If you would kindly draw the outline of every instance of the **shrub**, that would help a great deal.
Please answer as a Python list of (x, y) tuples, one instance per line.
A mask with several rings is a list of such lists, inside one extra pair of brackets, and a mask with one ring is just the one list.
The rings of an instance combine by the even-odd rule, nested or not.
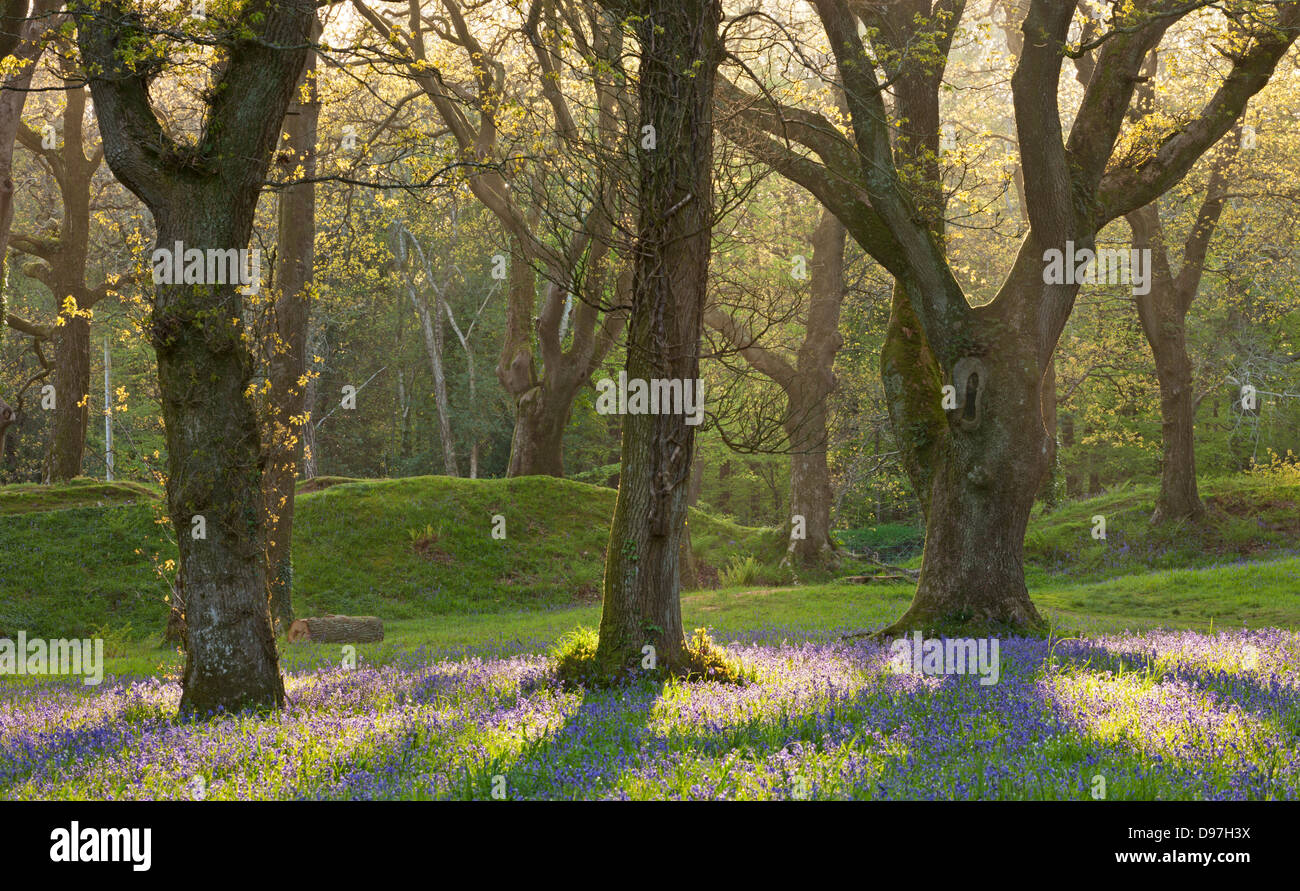
[(599, 688), (646, 679), (672, 678), (685, 681), (705, 681), (743, 685), (754, 681), (754, 675), (713, 642), (706, 629), (698, 627), (687, 640), (683, 658), (678, 662), (668, 665), (660, 664), (655, 670), (644, 670), (636, 666), (602, 666), (597, 662), (598, 631), (587, 627), (579, 627), (561, 637), (552, 648), (551, 655), (556, 661), (556, 675), (563, 683), (591, 688)]
[(751, 555), (738, 556), (733, 556), (728, 566), (719, 572), (719, 580), (722, 587), (729, 587), (756, 584), (761, 568), (757, 560)]

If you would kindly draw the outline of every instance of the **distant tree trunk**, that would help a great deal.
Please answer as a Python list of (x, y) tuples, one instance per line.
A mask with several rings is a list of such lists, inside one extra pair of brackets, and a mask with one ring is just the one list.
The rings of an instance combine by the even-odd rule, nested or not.
[[(512, 269), (506, 329), (496, 370), (504, 388), (524, 411), (517, 415), (509, 475), (563, 475), (562, 442), (554, 433), (570, 416), (573, 398), (615, 344), (626, 318), (623, 309), (601, 310), (611, 302), (605, 290), (615, 220), (623, 216), (619, 188), (629, 158), (625, 152), (602, 152), (592, 161), (591, 148), (615, 140), (624, 125), (630, 81), (623, 70), (623, 3), (565, 5), (542, 0), (531, 2), (521, 30), (539, 72), (537, 84), (544, 102), (537, 107), (547, 140), (538, 155), (552, 154), (573, 167), (554, 171), (562, 179), (572, 174), (575, 196), (588, 190), (589, 203), (572, 222), (555, 223), (569, 217), (547, 190), (556, 179), (532, 165), (499, 162), (518, 155), (502, 142), (514, 125), (497, 120), (501, 94), (511, 88), (495, 45), (478, 40), (465, 2), (442, 0), (440, 13), (457, 39), (444, 43), (462, 48), (465, 62), (479, 73), (471, 82), (449, 89), (436, 58), (429, 58), (421, 3), (409, 4), (405, 26), (358, 3), (355, 8), (383, 38), (433, 104), (464, 158), (476, 162), (467, 169), (467, 184), (477, 199), (499, 219), (511, 242)], [(566, 95), (564, 45), (582, 46), (584, 84), (592, 91), (581, 104)], [(540, 312), (533, 314), (537, 271), (549, 282)], [(564, 347), (569, 305), (573, 306), (570, 346)], [(559, 412), (561, 420), (540, 418), (542, 410)], [(549, 388), (543, 399), (531, 392), (537, 385)], [(515, 275), (520, 266), (532, 267), (528, 277)]]
[[(641, 50), (638, 83), (640, 122), (633, 139), (652, 126), (657, 145), (652, 149), (638, 148), (639, 176), (637, 238), (626, 366), (629, 378), (693, 380), (698, 377), (701, 328), (706, 296), (712, 222), (712, 97), (721, 51), (718, 34), (721, 10), (718, 0), (642, 0), (630, 7)], [(657, 667), (670, 669), (683, 661), (685, 647), (680, 608), (678, 565), (695, 431), (682, 414), (624, 416), (620, 482), (608, 546), (597, 662), (614, 671), (641, 664), (644, 645), (654, 646)]]
[(90, 370), (90, 321), (83, 316), (66, 320), (54, 330), (54, 370), (55, 406), (53, 412), (51, 439), (46, 455), (43, 477), (45, 483), (62, 482), (81, 475), (89, 414)]
[[(790, 510), (792, 518), (801, 518), (804, 537), (794, 538), (795, 524), (791, 523), (790, 536), (787, 547), (787, 560), (804, 565), (814, 565), (825, 561), (836, 549), (830, 535), (830, 518), (833, 495), (828, 464), (825, 438), (828, 424), (827, 411), (823, 403), (809, 408), (796, 435), (803, 431), (807, 438), (790, 440), (802, 446), (791, 454), (790, 475)], [(820, 435), (820, 441), (813, 441), (812, 435)]]
[(1150, 251), (1150, 286), (1147, 294), (1134, 294), (1140, 320), (1155, 362), (1161, 397), (1163, 459), (1160, 490), (1152, 517), (1153, 524), (1183, 519), (1198, 520), (1206, 514), (1198, 491), (1195, 458), (1195, 424), (1196, 402), (1193, 389), (1192, 368), (1186, 345), (1186, 318), (1199, 288), (1210, 243), (1222, 211), (1228, 183), (1228, 174), (1240, 146), (1241, 130), (1239, 123), (1223, 140), (1211, 160), (1209, 181), (1196, 220), (1183, 246), (1181, 269), (1173, 273), (1157, 204), (1153, 203), (1127, 214), (1135, 248)]
[(789, 538), (787, 558), (804, 565), (822, 564), (832, 557), (836, 547), (831, 535), (831, 510), (834, 498), (828, 463), (829, 425), (829, 399), (838, 385), (832, 368), (843, 340), (837, 328), (845, 289), (843, 263), (847, 231), (841, 222), (830, 212), (825, 210), (813, 237), (813, 255), (810, 270), (811, 295), (805, 338), (799, 350), (795, 376), (788, 390), (787, 433), (791, 448), (790, 494), (791, 514), (804, 517), (805, 535), (802, 539)]
[(455, 477), (460, 476), (451, 426), (450, 411), (443, 360), (444, 341), (440, 319), (424, 300), (418, 298), (413, 284), (408, 286), (410, 298), (419, 318), (434, 387), (435, 403), (443, 452), (445, 474)]
[(516, 419), (512, 439), (508, 476), (513, 477), (536, 475), (563, 477), (563, 437), (571, 412), (572, 398), (563, 393), (555, 393), (555, 387), (540, 383), (521, 394), (516, 403)]
[[(621, 312), (606, 313), (603, 323), (597, 328), (594, 308), (584, 303), (577, 307), (572, 346), (564, 351), (558, 330), (565, 301), (557, 296), (561, 289), (553, 282), (548, 283), (542, 318), (533, 318), (537, 273), (527, 259), (515, 253), (511, 260), (505, 336), (497, 365), (498, 380), (515, 401), (515, 421), (507, 476), (514, 477), (536, 475), (564, 477), (563, 440), (577, 393), (590, 378), (621, 332), (626, 316)], [(625, 272), (617, 278), (617, 303), (625, 303), (632, 277)], [(541, 355), (544, 374), (537, 374), (537, 354)], [(537, 335), (537, 350), (532, 346), (534, 330)]]
[[(268, 605), (260, 426), (249, 389), (253, 366), (242, 323), (244, 301), (239, 282), (156, 284), (150, 334), (157, 358), (168, 459), (167, 506), (177, 534), (187, 637), (180, 714), (199, 718), (223, 711), (280, 708), (285, 699)], [(207, 96), (206, 127), (196, 147), (175, 144), (152, 110), (146, 77), (136, 68), (134, 47), (147, 38), (140, 17), (128, 13), (117, 0), (103, 0), (95, 5), (76, 3), (77, 31), (108, 160), (117, 178), (143, 201), (154, 217), (158, 250), (244, 250), (249, 243), (257, 204), (286, 111), (302, 71), (314, 22), (314, 3), (305, 0), (251, 1), (226, 25), (240, 34), (225, 33), (224, 59)]]
[[(305, 376), (307, 372), (307, 335), (310, 322), (314, 256), (316, 192), (313, 182), (301, 182), (279, 191), (276, 283), (277, 287), (268, 370), (270, 389), (266, 432), (266, 464), (262, 485), (265, 502), (268, 595), (273, 622), (281, 630), (293, 622), (292, 589), (292, 541), (296, 481), (303, 454), (305, 428), (311, 424), (306, 415)], [(280, 165), (289, 179), (311, 179), (316, 174), (316, 143), (320, 105), (316, 91), (315, 52), (308, 53), (299, 90), (286, 115), (283, 129), (287, 138), (280, 152)], [(313, 28), (313, 38), (319, 36), (319, 22)]]
[(12, 57), (26, 62), (4, 81), (5, 89), (0, 92), (0, 271), (3, 270), (14, 211), (15, 187), (12, 178), (12, 160), (15, 141), (22, 126), (21, 118), (37, 61), (43, 52), (43, 42), (48, 31), (58, 26), (62, 16), (51, 17), (61, 4), (52, 0), (36, 0), (29, 12), (27, 2), (13, 3), (6, 0), (0, 8), (0, 58), (7, 62)]
[[(1199, 519), (1205, 512), (1199, 495), (1195, 468), (1194, 423), (1195, 410), (1191, 365), (1186, 346), (1185, 321), (1186, 308), (1182, 304), (1163, 249), (1154, 249), (1152, 253), (1152, 270), (1150, 293), (1134, 297), (1145, 334), (1154, 356), (1160, 391), (1163, 457), (1160, 489), (1152, 519), (1153, 524), (1178, 519)], [(1148, 249), (1163, 236), (1158, 213), (1152, 205), (1128, 215), (1133, 228), (1135, 248)]]
[[(810, 297), (804, 337), (793, 364), (787, 357), (756, 343), (753, 335), (729, 313), (713, 305), (706, 310), (705, 319), (751, 367), (780, 385), (786, 397), (784, 430), (790, 456), (790, 512), (786, 561), (807, 565), (823, 564), (834, 555), (835, 545), (830, 534), (833, 495), (827, 457), (829, 434), (829, 398), (837, 386), (832, 366), (843, 341), (837, 327), (844, 294), (843, 259), (847, 233), (842, 223), (830, 211), (824, 211), (812, 236), (813, 255), (810, 267)], [(795, 517), (803, 517), (804, 538), (798, 538)]]
[[(444, 294), (440, 294), (440, 304), (464, 353), (466, 365), (469, 402), (476, 413), (478, 409), (477, 382), (477, 365), (471, 342), (473, 332), (495, 289), (491, 289), (464, 329), (458, 324), (452, 309)], [(478, 475), (480, 440), (477, 416), (472, 420), (469, 479), (476, 479)]]
[[(84, 85), (66, 89), (61, 145), (49, 147), (38, 133), (23, 124), (17, 134), (26, 150), (43, 159), (55, 176), (63, 213), (57, 237), (43, 237), (18, 233), (11, 235), (11, 247), (36, 259), (23, 267), (24, 273), (42, 282), (54, 297), (59, 318), (56, 324), (43, 328), (10, 315), (7, 320), (11, 327), (53, 343), (53, 382), (55, 394), (50, 435), (41, 476), (45, 484), (67, 481), (81, 474), (90, 413), (90, 310), (109, 293), (105, 284), (91, 290), (86, 283), (90, 231), (90, 206), (93, 178), (102, 161), (102, 151), (96, 150), (87, 158), (82, 134), (87, 95)], [(64, 76), (75, 77), (75, 73), (65, 67)]]
[(1156, 362), (1161, 398), (1163, 461), (1160, 491), (1152, 519), (1156, 523), (1175, 518), (1200, 519), (1205, 510), (1198, 493), (1194, 439), (1195, 407), (1191, 364), (1187, 354), (1184, 327), (1180, 325), (1177, 330), (1161, 335)]
[[(407, 292), (418, 319), (433, 382), (435, 402), (446, 475), (456, 477), (460, 475), (453, 436), (444, 362), (445, 343), (442, 290), (435, 280), (433, 268), (428, 256), (413, 233), (403, 223), (398, 223), (395, 230), (396, 234), (395, 254), (403, 272)], [(415, 272), (411, 267), (417, 261), (425, 278), (425, 290), (434, 292), (434, 300), (432, 304), (417, 285)]]

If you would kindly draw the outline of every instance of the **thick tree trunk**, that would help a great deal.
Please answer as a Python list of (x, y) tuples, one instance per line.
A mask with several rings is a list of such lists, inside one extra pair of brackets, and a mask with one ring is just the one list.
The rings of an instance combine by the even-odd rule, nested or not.
[(90, 319), (79, 316), (71, 318), (64, 317), (63, 324), (55, 327), (54, 370), (55, 403), (53, 412), (51, 437), (46, 456), (43, 478), (44, 483), (64, 482), (81, 474), (89, 418), (90, 354)]
[(889, 416), (902, 467), (907, 475), (923, 514), (928, 516), (935, 469), (938, 460), (937, 449), (946, 427), (941, 400), (942, 375), (903, 286), (896, 283), (893, 289), (891, 311), (881, 355), (881, 378)]
[[(313, 279), (316, 199), (314, 183), (304, 182), (284, 188), (279, 195), (276, 281), (279, 291), (275, 304), (274, 329), (269, 360), (270, 405), (266, 441), (266, 469), (262, 484), (265, 502), (268, 593), (271, 615), (277, 629), (285, 629), (293, 620), (292, 593), (292, 541), (296, 481), (304, 450), (304, 429), (311, 421), (305, 417), (307, 357), (306, 344), (311, 312), (311, 284)], [(320, 108), (315, 85), (315, 55), (311, 52), (304, 67), (302, 90), (286, 115), (284, 130), (287, 135), (283, 167), (295, 180), (315, 177), (317, 129)]]
[(525, 392), (517, 401), (515, 422), (508, 473), (509, 477), (539, 475), (563, 477), (563, 438), (572, 408), (573, 396), (556, 392), (542, 383)]
[[(187, 637), (181, 713), (201, 717), (221, 709), (281, 707), (284, 697), (267, 598), (266, 556), (262, 520), (264, 500), (261, 484), (261, 431), (248, 387), (252, 374), (251, 358), (230, 318), (238, 318), (242, 300), (235, 287), (227, 285), (160, 285), (156, 290), (153, 326), (168, 455), (167, 495), (169, 512), (177, 528)], [(159, 230), (158, 247), (169, 247), (177, 241), (203, 249), (246, 243), (247, 229), (240, 236), (207, 231), (206, 221), (229, 219), (229, 198), (214, 188), (207, 197), (193, 196), (186, 211), (177, 213)]]
[(1165, 326), (1161, 336), (1150, 339), (1155, 358), (1161, 397), (1163, 463), (1160, 489), (1152, 519), (1153, 523), (1179, 519), (1198, 519), (1204, 515), (1205, 509), (1198, 492), (1196, 470), (1194, 436), (1195, 403), (1192, 384), (1191, 364), (1187, 352), (1183, 324)]
[[(696, 381), (708, 274), (712, 220), (712, 98), (720, 52), (718, 36), (721, 8), (717, 0), (644, 0), (634, 8), (641, 55), (638, 87), (642, 128), (653, 127), (655, 147), (639, 149), (638, 227), (626, 367), (629, 378)], [(657, 668), (672, 670), (686, 661), (679, 595), (680, 538), (684, 526), (695, 429), (682, 413), (624, 416), (620, 482), (607, 553), (597, 661), (612, 672), (642, 664), (644, 646), (653, 646)]]
[(956, 389), (958, 407), (948, 412), (948, 431), (932, 451), (935, 458), (921, 574), (911, 608), (887, 633), (907, 629), (997, 629), (1035, 627), (1042, 622), (1028, 595), (1023, 568), (1023, 541), (1035, 494), (1048, 465), (1048, 437), (1041, 419), (1040, 376), (1036, 356), (1016, 347), (1014, 335), (1004, 343), (958, 364), (950, 382)]
[[(824, 397), (806, 411), (799, 420), (798, 429), (789, 432), (790, 442), (800, 444), (790, 456), (790, 511), (792, 519), (786, 560), (808, 566), (823, 563), (832, 557), (835, 549), (830, 533), (833, 494), (827, 458), (827, 408)], [(802, 518), (803, 538), (795, 538), (798, 518)]]
[[(261, 430), (250, 387), (254, 362), (245, 342), (243, 283), (208, 271), (197, 277), (206, 283), (168, 283), (162, 275), (155, 287), (150, 337), (156, 353), (167, 450), (167, 506), (177, 534), (185, 612), (187, 658), (182, 679), (181, 716), (202, 718), (219, 711), (281, 708), (285, 696), (268, 605)], [(314, 20), (314, 6), (304, 0), (248, 3), (230, 23), (225, 55), (207, 99), (207, 126), (197, 145), (183, 149), (174, 144), (150, 108), (147, 79), (134, 67), (138, 54), (123, 51), (142, 39), (146, 22), (127, 14), (118, 0), (105, 0), (92, 6), (77, 4), (77, 33), (98, 116), (106, 158), (117, 178), (150, 208), (157, 231), (155, 274), (179, 243), (185, 252), (245, 250), (251, 237), (256, 207), (287, 108), (302, 72)]]

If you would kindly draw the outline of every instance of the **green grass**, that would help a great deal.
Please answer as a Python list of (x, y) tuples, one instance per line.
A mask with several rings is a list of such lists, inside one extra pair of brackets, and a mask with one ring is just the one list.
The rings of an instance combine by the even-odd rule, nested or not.
[[(1300, 557), (1203, 569), (1165, 571), (1090, 583), (1061, 583), (1031, 592), (1031, 597), (1057, 634), (1122, 632), (1165, 628), (1204, 631), (1247, 628), (1300, 627)], [(720, 640), (836, 637), (843, 634), (882, 627), (904, 611), (912, 596), (911, 584), (894, 583), (869, 586), (831, 583), (791, 587), (759, 588), (741, 587), (689, 592), (681, 596), (685, 628), (709, 628)], [(576, 628), (598, 626), (601, 608), (595, 604), (552, 609), (470, 614), (438, 614), (415, 619), (386, 620), (384, 642), (357, 645), (357, 651), (368, 663), (385, 664), (409, 651), (424, 648), (436, 651), (486, 650), (545, 652)], [(178, 671), (182, 660), (174, 648), (158, 648), (154, 640), (129, 639), (120, 635), (108, 645), (107, 671), (112, 674), (149, 674)], [(338, 660), (339, 645), (297, 644), (282, 646), (286, 667), (295, 670)]]
[[(295, 533), (295, 607), (299, 614), (376, 614), (396, 628), (407, 622), (443, 629), (538, 628), (559, 632), (593, 620), (597, 607), (614, 490), (553, 478), (478, 481), (424, 477), (376, 482), (325, 478), (300, 486)], [(1128, 487), (1033, 517), (1025, 544), (1029, 585), (1048, 612), (1078, 626), (1140, 627), (1165, 619), (1200, 628), (1238, 615), (1252, 622), (1294, 625), (1286, 562), (1271, 563), (1272, 571), (1233, 566), (1296, 556), (1300, 525), (1300, 485), (1295, 474), (1260, 473), (1202, 482), (1210, 514), (1200, 526), (1151, 527), (1149, 517), (1154, 487)], [(93, 632), (151, 641), (161, 632), (175, 548), (157, 490), (136, 484), (79, 480), (67, 486), (9, 486), (0, 491), (0, 635), (85, 636)], [(908, 586), (837, 587), (829, 577), (805, 576), (796, 594), (789, 591), (794, 575), (778, 566), (786, 532), (779, 528), (753, 529), (692, 510), (688, 523), (706, 584), (733, 563), (752, 563), (748, 582), (740, 588), (684, 595), (684, 610), (726, 623), (735, 612), (739, 630), (794, 621), (866, 626), (896, 617), (907, 601)], [(907, 528), (877, 529), (876, 545), (902, 546)], [(1107, 540), (1092, 538), (1093, 515), (1107, 517)], [(491, 537), (495, 515), (505, 517), (505, 540)], [(1228, 576), (1254, 572), (1248, 592)], [(1226, 566), (1208, 575), (1180, 571)], [(859, 571), (846, 563), (838, 575)]]
[[(1264, 471), (1201, 481), (1200, 490), (1207, 507), (1206, 518), (1197, 524), (1182, 522), (1154, 526), (1149, 522), (1158, 489), (1154, 484), (1123, 486), (1094, 498), (1065, 502), (1049, 514), (1037, 509), (1026, 534), (1025, 553), (1030, 587), (1066, 577), (1076, 581), (1093, 581), (1156, 570), (1203, 567), (1242, 560), (1258, 560), (1300, 553), (1300, 472), (1284, 470), (1280, 472)], [(1106, 518), (1106, 540), (1095, 539), (1092, 534), (1096, 515)]]
[(132, 481), (107, 483), (87, 478), (78, 478), (66, 484), (49, 486), (32, 483), (13, 484), (0, 487), (0, 515), (7, 515), (85, 507), (96, 508), (134, 504), (147, 504), (158, 500), (162, 494), (160, 488)]
[[(691, 535), (705, 565), (747, 564), (750, 583), (682, 594), (685, 628), (706, 628), (746, 678), (745, 686), (676, 681), (608, 691), (556, 681), (557, 662), (590, 660), (600, 609), (582, 586), (597, 585), (613, 492), (565, 480), (331, 480), (303, 488), (299, 505), (295, 580), (299, 611), (372, 612), (385, 617), (385, 641), (357, 646), (358, 668), (343, 664), (340, 645), (279, 643), (295, 709), (269, 719), (249, 715), (176, 728), (176, 684), (129, 684), (113, 695), (47, 679), (7, 678), (2, 692), (31, 740), (3, 792), (13, 798), (195, 797), (195, 779), (210, 798), (487, 798), (503, 780), (507, 797), (756, 798), (1090, 798), (1092, 777), (1105, 775), (1109, 798), (1296, 797), (1294, 746), (1300, 718), (1286, 692), (1300, 651), (1287, 631), (1162, 638), (1153, 657), (1144, 640), (1099, 635), (1164, 628), (1203, 631), (1300, 627), (1300, 568), (1295, 529), (1300, 488), (1285, 476), (1262, 475), (1205, 484), (1211, 515), (1198, 528), (1149, 526), (1150, 489), (1129, 488), (1033, 518), (1027, 547), (1031, 596), (1053, 627), (1052, 639), (1006, 641), (999, 685), (899, 683), (864, 642), (852, 650), (818, 643), (887, 624), (908, 606), (912, 584), (777, 583), (783, 529), (753, 530), (692, 513)], [(183, 654), (157, 645), (165, 577), (154, 567), (174, 555), (156, 496), (101, 493), (83, 482), (66, 490), (31, 488), (0, 504), (0, 631), (105, 637), (107, 675), (178, 680)], [(62, 733), (51, 736), (42, 723), (58, 704)], [(1095, 514), (1107, 517), (1107, 541), (1090, 537)], [(494, 514), (506, 517), (507, 539), (490, 537)]]
[[(545, 609), (598, 602), (614, 490), (548, 477), (472, 481), (441, 476), (378, 481), (314, 480), (300, 487), (295, 518), (294, 557), (295, 607), (300, 614), (375, 614), (391, 619)], [(177, 548), (158, 493), (142, 486), (79, 481), (69, 486), (15, 486), (0, 490), (0, 549), (7, 557), (0, 569), (0, 637), (22, 629), (42, 637), (84, 636), (102, 627), (129, 628), (136, 637), (155, 635), (162, 631)], [(777, 530), (754, 530), (692, 511), (689, 520), (696, 552), (703, 568), (724, 565), (741, 552), (775, 553), (781, 542)], [(494, 516), (504, 517), (505, 538), (493, 538)]]

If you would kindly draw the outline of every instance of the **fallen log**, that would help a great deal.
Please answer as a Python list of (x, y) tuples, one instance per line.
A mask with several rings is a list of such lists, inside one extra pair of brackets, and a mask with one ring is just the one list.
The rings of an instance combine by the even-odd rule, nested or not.
[(309, 642), (344, 643), (365, 643), (382, 641), (384, 636), (382, 619), (372, 616), (361, 616), (355, 617), (331, 615), (296, 620), (291, 624), (286, 637), (290, 643)]
[(875, 555), (868, 553), (845, 552), (847, 556), (852, 558), (866, 561), (880, 568), (891, 572), (904, 574), (914, 580), (919, 578), (920, 570), (899, 566), (882, 561)]

